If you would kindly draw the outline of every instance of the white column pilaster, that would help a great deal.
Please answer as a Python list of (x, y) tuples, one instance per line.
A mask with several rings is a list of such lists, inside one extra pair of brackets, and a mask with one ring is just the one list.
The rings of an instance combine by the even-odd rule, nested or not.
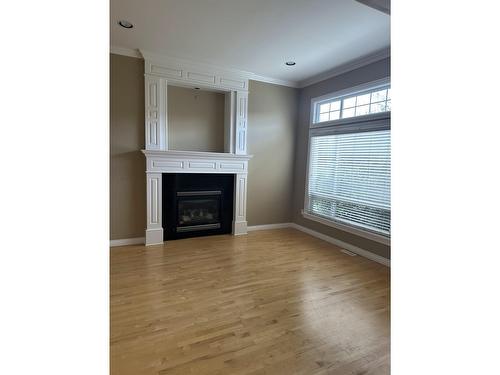
[(236, 130), (235, 143), (236, 141), (235, 150), (235, 154), (247, 154), (247, 129), (248, 97), (248, 92), (238, 91), (236, 93)]
[(242, 174), (235, 174), (235, 186), (234, 193), (235, 196), (234, 205), (233, 234), (236, 235), (247, 234), (246, 206), (247, 196), (247, 174), (246, 173)]
[(146, 245), (160, 244), (163, 243), (162, 211), (162, 173), (151, 173), (147, 172), (147, 218), (146, 241)]
[(145, 146), (146, 150), (168, 150), (167, 112), (167, 82), (165, 78), (158, 77), (145, 74)]

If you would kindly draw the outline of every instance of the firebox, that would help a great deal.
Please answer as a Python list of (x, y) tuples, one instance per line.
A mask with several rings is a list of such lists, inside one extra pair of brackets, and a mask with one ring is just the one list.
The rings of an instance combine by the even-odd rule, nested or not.
[(234, 174), (188, 174), (176, 173), (170, 174), (164, 173), (162, 177), (163, 195), (163, 218), (164, 240), (168, 240), (198, 236), (231, 233), (232, 228), (234, 183)]

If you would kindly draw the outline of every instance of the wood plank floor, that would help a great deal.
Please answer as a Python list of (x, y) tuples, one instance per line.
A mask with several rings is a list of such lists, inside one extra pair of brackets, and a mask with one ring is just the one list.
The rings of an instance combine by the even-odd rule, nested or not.
[(115, 247), (110, 250), (111, 278), (111, 359), (112, 375), (223, 374), (347, 374), (360, 375), (389, 374), (390, 328), (389, 298), (390, 294), (389, 268), (358, 256), (352, 257), (340, 252), (337, 247), (293, 229), (280, 229), (254, 232), (238, 237), (227, 235), (179, 240), (152, 247), (136, 246)]

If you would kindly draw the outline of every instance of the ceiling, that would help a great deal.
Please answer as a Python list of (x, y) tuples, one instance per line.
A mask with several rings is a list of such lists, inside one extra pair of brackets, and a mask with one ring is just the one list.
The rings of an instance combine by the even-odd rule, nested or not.
[[(139, 49), (158, 54), (212, 64), (228, 68), (243, 70), (274, 79), (299, 83), (361, 58), (387, 50), (390, 46), (390, 16), (354, 0), (115, 0), (111, 0), (111, 46), (125, 49)], [(120, 20), (128, 20), (135, 26), (131, 29), (125, 29), (116, 24)], [(291, 59), (297, 64), (291, 68), (284, 64)]]

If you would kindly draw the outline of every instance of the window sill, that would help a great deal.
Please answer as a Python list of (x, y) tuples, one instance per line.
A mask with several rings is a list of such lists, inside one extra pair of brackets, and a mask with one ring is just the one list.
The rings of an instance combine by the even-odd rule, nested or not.
[(342, 230), (373, 241), (386, 245), (390, 246), (390, 237), (386, 237), (382, 235), (380, 235), (347, 225), (336, 222), (314, 215), (302, 210), (301, 212), (303, 217), (310, 220), (338, 229)]

